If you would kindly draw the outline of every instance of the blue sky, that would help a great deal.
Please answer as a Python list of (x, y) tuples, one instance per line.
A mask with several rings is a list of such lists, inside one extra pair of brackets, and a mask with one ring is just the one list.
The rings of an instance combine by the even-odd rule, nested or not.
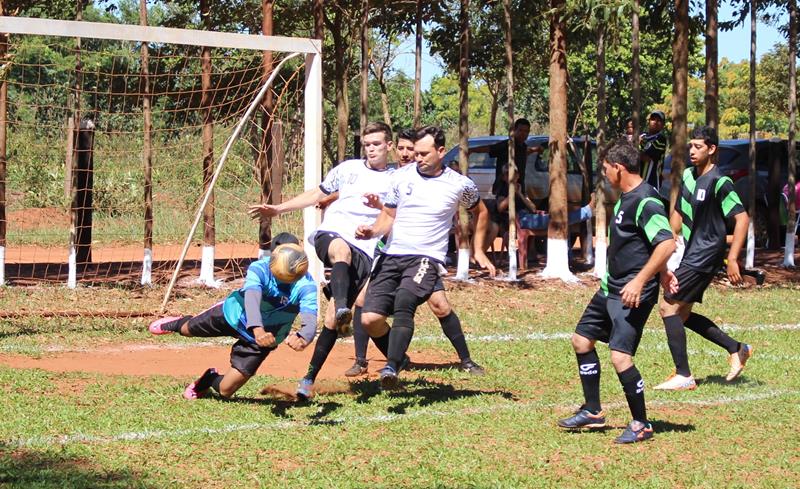
[[(749, 59), (750, 39), (750, 21), (748, 16), (742, 25), (731, 31), (726, 32), (720, 31), (719, 36), (719, 54), (720, 60), (724, 57), (733, 62), (737, 62)], [(757, 56), (759, 57), (771, 50), (774, 45), (785, 41), (776, 27), (759, 22), (757, 29)], [(395, 66), (413, 78), (414, 72), (414, 42), (412, 37), (400, 47), (401, 54), (395, 61)], [(432, 78), (443, 71), (437, 60), (429, 55), (427, 44), (423, 49), (424, 53), (422, 65), (423, 76), (422, 83), (423, 90), (429, 88)], [(726, 4), (721, 6), (719, 16), (720, 21), (730, 20), (732, 16), (732, 8)], [(785, 13), (778, 21), (782, 23), (788, 23), (788, 17)]]

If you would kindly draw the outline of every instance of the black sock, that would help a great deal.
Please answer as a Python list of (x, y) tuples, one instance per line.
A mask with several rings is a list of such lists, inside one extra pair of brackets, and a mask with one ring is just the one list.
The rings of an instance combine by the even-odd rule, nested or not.
[(331, 271), (330, 288), (336, 309), (347, 308), (348, 306), (347, 301), (350, 282), (350, 265), (345, 262), (335, 262), (332, 266)]
[(462, 362), (470, 359), (470, 354), (461, 325), (460, 321), (456, 313), (451, 310), (450, 314), (449, 314), (443, 318), (439, 318), (439, 320), (442, 330), (453, 346)]
[(356, 305), (352, 321), (353, 331), (353, 337), (354, 341), (356, 362), (361, 364), (365, 364), (369, 337), (361, 322), (362, 308), (357, 306)]
[(670, 350), (677, 375), (687, 376), (691, 375), (688, 359), (686, 335), (683, 322), (679, 315), (674, 315), (663, 318), (668, 345)]
[(405, 356), (413, 334), (413, 323), (411, 326), (402, 324), (398, 325), (396, 319), (389, 335), (389, 344), (387, 360), (387, 364), (397, 370), (402, 361)]
[(220, 391), (220, 385), (224, 377), (224, 376), (218, 374), (211, 382), (210, 387), (219, 394), (222, 395)]
[(600, 380), (601, 370), (599, 358), (595, 349), (585, 353), (576, 353), (579, 369), (579, 374), (583, 390), (585, 401), (584, 408), (595, 414), (601, 412), (600, 393)]
[(738, 352), (740, 344), (721, 330), (715, 323), (703, 315), (691, 313), (685, 322), (685, 326), (715, 344), (727, 350), (729, 354)]
[(214, 369), (207, 369), (204, 373), (195, 383), (195, 391), (204, 391), (211, 387), (218, 378), (221, 379), (222, 375), (218, 374)]
[(372, 341), (381, 353), (388, 359), (390, 331), (387, 331), (387, 333), (380, 337), (372, 337)]
[(318, 337), (316, 343), (309, 365), (307, 372), (304, 378), (309, 380), (314, 381), (333, 347), (338, 336), (337, 331), (323, 327), (321, 332)]
[(194, 317), (190, 315), (182, 316), (182, 317), (178, 319), (161, 325), (161, 329), (165, 331), (170, 331), (180, 333), (181, 327), (191, 319)]
[(644, 382), (638, 370), (635, 366), (631, 366), (630, 368), (622, 372), (618, 372), (618, 376), (623, 388), (633, 420), (646, 424), (648, 423), (647, 419), (644, 392)]

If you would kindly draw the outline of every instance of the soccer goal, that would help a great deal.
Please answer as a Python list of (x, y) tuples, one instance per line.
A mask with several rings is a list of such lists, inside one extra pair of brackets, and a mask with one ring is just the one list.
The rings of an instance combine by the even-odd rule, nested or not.
[(276, 202), (319, 184), (321, 172), (322, 122), (321, 45), (318, 40), (127, 25), (10, 17), (0, 17), (0, 148), (0, 285), (63, 284), (71, 288), (83, 285), (120, 284), (164, 286), (171, 281), (216, 286), (221, 278), (241, 277), (248, 263), (266, 253), (272, 229), (304, 236), (318, 224), (318, 213), (310, 208), (303, 217), (283, 216), (267, 222), (251, 221), (245, 212), (249, 203)]

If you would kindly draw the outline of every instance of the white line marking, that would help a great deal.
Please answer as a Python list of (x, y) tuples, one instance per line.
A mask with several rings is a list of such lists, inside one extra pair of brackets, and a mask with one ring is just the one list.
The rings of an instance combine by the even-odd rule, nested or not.
[[(507, 403), (445, 411), (441, 410), (427, 409), (405, 414), (384, 414), (369, 416), (359, 416), (317, 421), (278, 421), (267, 423), (232, 424), (217, 428), (206, 427), (171, 430), (147, 430), (135, 432), (126, 432), (115, 435), (92, 435), (79, 433), (59, 436), (40, 436), (9, 441), (8, 445), (13, 445), (19, 448), (61, 446), (78, 443), (106, 444), (123, 441), (137, 441), (174, 438), (185, 436), (223, 434), (256, 430), (282, 430), (324, 425), (337, 426), (345, 424), (360, 424), (383, 423), (399, 420), (427, 417), (436, 417), (474, 415), (482, 415), (510, 410), (537, 409), (569, 410), (575, 407), (575, 403), (569, 404), (543, 403), (534, 402)], [(772, 390), (764, 392), (714, 398), (679, 400), (650, 400), (648, 406), (672, 406), (679, 405), (706, 406), (715, 406), (741, 402), (758, 401), (786, 396), (799, 396), (800, 391), (790, 390)], [(621, 408), (626, 406), (625, 402), (606, 403), (607, 408)]]

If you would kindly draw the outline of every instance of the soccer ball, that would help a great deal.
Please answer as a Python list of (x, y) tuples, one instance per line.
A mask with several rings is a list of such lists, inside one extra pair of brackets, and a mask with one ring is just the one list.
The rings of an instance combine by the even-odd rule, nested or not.
[(291, 283), (295, 282), (305, 275), (308, 269), (308, 259), (302, 247), (297, 244), (287, 243), (278, 246), (272, 252), (269, 265), (271, 273), (279, 281), (285, 283)]

